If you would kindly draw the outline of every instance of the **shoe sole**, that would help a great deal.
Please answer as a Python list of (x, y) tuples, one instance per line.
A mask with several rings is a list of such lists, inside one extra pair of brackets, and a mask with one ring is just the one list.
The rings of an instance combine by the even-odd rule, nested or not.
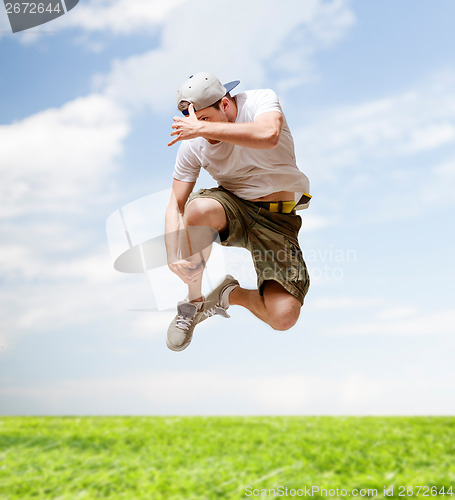
[(171, 350), (175, 352), (179, 352), (184, 350), (190, 345), (192, 338), (188, 343), (183, 345), (183, 346), (178, 347), (173, 345), (169, 343), (167, 339), (166, 340), (166, 346)]

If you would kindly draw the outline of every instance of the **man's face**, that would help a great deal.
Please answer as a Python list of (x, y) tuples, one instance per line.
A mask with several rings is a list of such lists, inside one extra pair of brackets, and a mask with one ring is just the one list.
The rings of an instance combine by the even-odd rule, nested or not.
[[(226, 99), (227, 102), (224, 102), (224, 98), (220, 104), (220, 109), (216, 109), (215, 107), (208, 107), (200, 110), (195, 113), (197, 118), (201, 121), (216, 122), (229, 122), (228, 112), (229, 106), (229, 101)], [(210, 144), (216, 144), (220, 142), (212, 139), (207, 139)]]
[(208, 107), (196, 112), (196, 116), (200, 121), (219, 122), (227, 122), (228, 120), (226, 113), (223, 110), (222, 105), (220, 110), (213, 107)]

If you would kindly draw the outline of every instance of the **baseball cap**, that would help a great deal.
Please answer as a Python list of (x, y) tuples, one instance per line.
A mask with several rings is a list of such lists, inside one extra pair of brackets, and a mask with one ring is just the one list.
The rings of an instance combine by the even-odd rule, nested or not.
[(214, 104), (237, 86), (240, 82), (239, 80), (233, 81), (222, 85), (220, 81), (212, 74), (204, 72), (199, 72), (189, 77), (179, 88), (177, 92), (177, 101), (178, 109), (186, 116), (189, 114), (188, 107), (191, 102), (194, 105), (195, 111), (201, 110)]

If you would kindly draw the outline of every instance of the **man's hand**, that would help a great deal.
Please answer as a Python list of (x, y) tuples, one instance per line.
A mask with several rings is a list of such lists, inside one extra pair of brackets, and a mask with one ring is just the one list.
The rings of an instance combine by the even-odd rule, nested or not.
[(190, 104), (188, 109), (189, 113), (189, 117), (179, 117), (175, 116), (173, 119), (175, 123), (171, 126), (174, 131), (169, 135), (174, 136), (178, 136), (167, 144), (171, 146), (177, 142), (182, 140), (186, 140), (198, 137), (201, 128), (201, 124), (197, 118), (195, 113), (193, 104)]
[(202, 275), (204, 268), (204, 266), (202, 262), (198, 265), (188, 260), (179, 260), (168, 264), (169, 269), (182, 279), (182, 281), (186, 284), (196, 283), (202, 279)]

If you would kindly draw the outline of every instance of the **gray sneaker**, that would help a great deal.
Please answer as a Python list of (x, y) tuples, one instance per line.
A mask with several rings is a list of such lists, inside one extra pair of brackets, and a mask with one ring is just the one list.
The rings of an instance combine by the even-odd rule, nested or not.
[(230, 317), (227, 311), (229, 305), (225, 303), (222, 299), (222, 294), (229, 286), (234, 285), (239, 285), (239, 283), (234, 277), (230, 275), (226, 275), (225, 279), (208, 295), (204, 301), (202, 316), (203, 317), (199, 320), (202, 321), (214, 315), (219, 315), (228, 318)]
[(197, 306), (191, 302), (179, 301), (177, 307), (177, 315), (171, 323), (168, 329), (166, 343), (168, 348), (174, 351), (181, 351), (187, 348), (191, 342), (195, 326), (201, 321), (204, 307), (202, 307), (198, 310)]

